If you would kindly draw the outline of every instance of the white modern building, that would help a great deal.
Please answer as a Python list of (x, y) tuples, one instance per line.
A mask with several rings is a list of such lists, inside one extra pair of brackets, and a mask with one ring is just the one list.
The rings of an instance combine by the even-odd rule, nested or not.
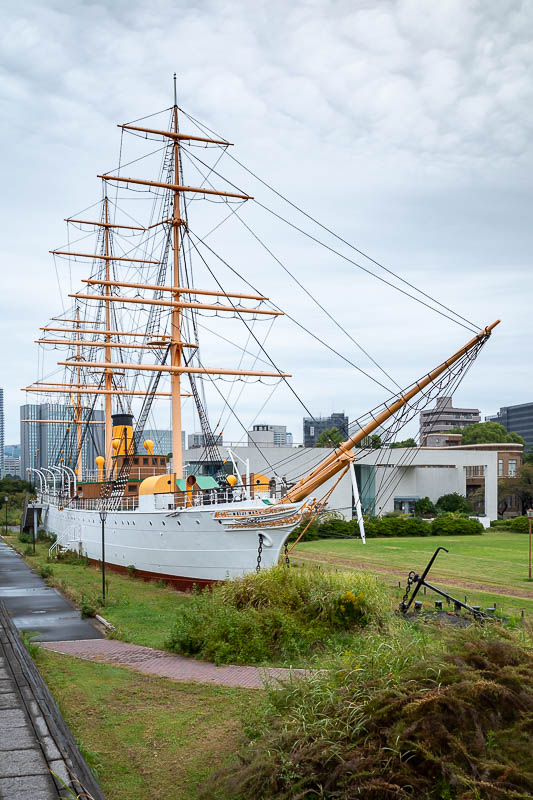
[[(383, 514), (399, 510), (411, 513), (417, 500), (427, 496), (435, 503), (443, 494), (455, 492), (467, 496), (467, 477), (478, 471), (484, 474), (486, 521), (497, 518), (498, 451), (493, 450), (431, 448), (382, 448), (369, 452), (361, 452), (355, 464), (355, 468), (363, 512), (373, 514)], [(245, 447), (220, 448), (221, 455), (231, 463), (231, 453), (235, 459), (236, 466), (243, 477), (248, 469), (250, 473), (261, 473), (270, 478), (276, 477), (291, 484), (313, 468), (333, 450), (326, 448), (277, 448), (260, 450), (254, 445)], [(350, 475), (346, 474), (334, 490), (327, 506), (350, 520), (353, 516), (354, 502)], [(188, 450), (184, 455), (185, 462), (198, 463), (198, 451)], [(337, 475), (317, 491), (318, 500), (337, 480)]]

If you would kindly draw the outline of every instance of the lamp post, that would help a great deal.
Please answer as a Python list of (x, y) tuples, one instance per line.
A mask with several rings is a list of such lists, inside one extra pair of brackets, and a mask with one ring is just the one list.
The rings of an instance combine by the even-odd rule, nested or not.
[(105, 583), (105, 522), (107, 515), (107, 513), (104, 509), (99, 512), (101, 523), (101, 529), (102, 551), (102, 556), (101, 560), (102, 566), (102, 598), (105, 605), (106, 584)]
[(4, 498), (5, 506), (5, 534), (7, 537), (8, 529), (8, 508), (9, 496), (5, 496)]
[(533, 513), (533, 509), (527, 509), (527, 514), (529, 526), (529, 566), (528, 575), (530, 581), (532, 578), (532, 531)]

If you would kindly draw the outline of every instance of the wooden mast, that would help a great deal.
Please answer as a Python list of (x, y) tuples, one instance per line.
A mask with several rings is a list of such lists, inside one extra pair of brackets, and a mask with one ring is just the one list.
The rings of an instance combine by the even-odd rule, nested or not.
[[(76, 438), (78, 454), (77, 469), (76, 468), (77, 479), (81, 481), (82, 477), (82, 431), (81, 427), (82, 401), (81, 394), (78, 390), (77, 397), (77, 403), (75, 409), (76, 431)], [(79, 387), (81, 383), (81, 349), (79, 344), (77, 344), (77, 383)], [(77, 325), (79, 325), (79, 310), (77, 307), (76, 311)]]
[[(106, 391), (104, 404), (105, 412), (104, 416), (105, 420), (105, 446), (104, 450), (105, 464), (105, 473), (110, 475), (113, 463), (112, 460), (113, 453), (112, 446), (112, 410), (113, 396), (111, 393), (113, 376), (113, 372), (112, 368), (106, 368), (104, 374), (104, 387)], [(104, 200), (104, 219), (105, 257), (105, 281), (110, 282), (110, 265), (109, 218), (108, 198), (106, 193)], [(110, 283), (106, 283), (104, 287), (105, 305), (105, 328), (107, 332), (111, 329), (110, 310), (110, 305), (109, 298), (111, 291)], [(109, 345), (111, 341), (111, 337), (109, 333), (105, 333), (105, 340), (106, 344), (105, 351), (105, 360), (109, 365), (112, 361), (112, 349)]]
[[(173, 470), (177, 479), (183, 478), (182, 426), (181, 405), (181, 373), (177, 370), (171, 373), (171, 423)], [(173, 141), (174, 161), (174, 181), (175, 185), (172, 223), (173, 235), (173, 286), (175, 290), (173, 296), (179, 303), (180, 297), (179, 251), (181, 218), (180, 213), (180, 191), (177, 187), (181, 184), (179, 172), (180, 164), (179, 140), (176, 135)], [(171, 317), (171, 336), (172, 342), (170, 350), (171, 366), (176, 367), (181, 367), (182, 359), (181, 334), (181, 307), (173, 307)], [(173, 125), (174, 133), (178, 135), (178, 116), (176, 78), (174, 73), (174, 92)]]
[(404, 394), (388, 406), (369, 423), (347, 440), (342, 443), (315, 468), (292, 487), (280, 503), (297, 502), (305, 498), (355, 459), (353, 448), (409, 402), (413, 398), (479, 343), (484, 342), (490, 335), (494, 327), (501, 321), (497, 320), (481, 331), (448, 359), (418, 381)]

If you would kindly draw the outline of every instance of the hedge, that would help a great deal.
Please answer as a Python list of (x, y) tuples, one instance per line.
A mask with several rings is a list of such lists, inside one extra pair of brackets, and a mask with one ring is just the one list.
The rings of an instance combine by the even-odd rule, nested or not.
[[(439, 516), (432, 521), (422, 519), (418, 517), (393, 516), (387, 517), (369, 517), (365, 519), (365, 532), (367, 538), (414, 537), (461, 535), (479, 535), (483, 533), (483, 526), (479, 521), (454, 513)], [(359, 538), (360, 534), (357, 520), (328, 519), (322, 523), (313, 522), (302, 539), (308, 541), (323, 538)], [(305, 524), (297, 527), (291, 536), (291, 541), (298, 537)]]

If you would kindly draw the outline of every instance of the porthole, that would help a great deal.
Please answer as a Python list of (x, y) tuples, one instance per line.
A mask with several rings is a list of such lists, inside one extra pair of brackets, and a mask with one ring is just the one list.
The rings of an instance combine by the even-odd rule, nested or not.
[(181, 526), (181, 523), (178, 519), (177, 522), (178, 526)]
[(196, 521), (197, 526), (198, 525), (200, 525), (200, 521), (198, 518)]
[(164, 521), (162, 521), (162, 525), (165, 526), (166, 526), (166, 522)]
[(153, 522), (151, 521), (149, 521), (149, 525), (152, 526), (153, 524)]

